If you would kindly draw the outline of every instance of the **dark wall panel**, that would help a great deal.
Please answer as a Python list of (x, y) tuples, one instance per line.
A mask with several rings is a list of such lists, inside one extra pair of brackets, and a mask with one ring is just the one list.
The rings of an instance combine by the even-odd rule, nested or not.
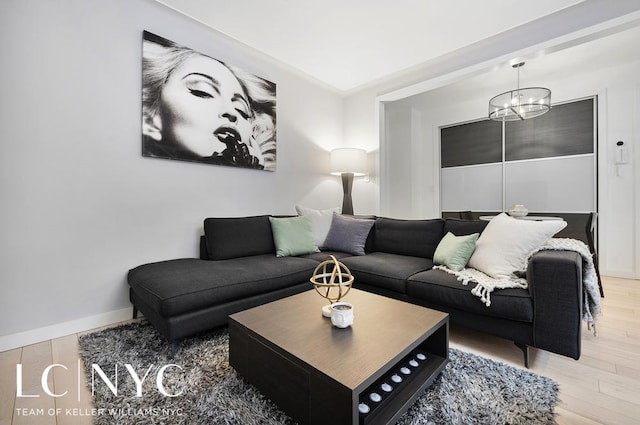
[(505, 128), (505, 158), (508, 161), (594, 153), (594, 112), (595, 98), (583, 100), (555, 106), (547, 114), (528, 120), (507, 122)]
[(441, 159), (443, 168), (458, 166), (480, 164), (493, 163), (502, 161), (502, 123), (489, 120), (484, 120), (471, 123), (458, 125), (441, 129)]

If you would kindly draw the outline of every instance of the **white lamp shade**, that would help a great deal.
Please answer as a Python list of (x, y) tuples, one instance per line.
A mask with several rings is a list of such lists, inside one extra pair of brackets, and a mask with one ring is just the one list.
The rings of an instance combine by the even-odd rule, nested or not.
[(331, 166), (331, 174), (335, 175), (339, 175), (343, 173), (352, 173), (356, 176), (364, 176), (367, 172), (367, 155), (365, 150), (357, 148), (339, 148), (331, 151), (331, 156), (330, 160)]

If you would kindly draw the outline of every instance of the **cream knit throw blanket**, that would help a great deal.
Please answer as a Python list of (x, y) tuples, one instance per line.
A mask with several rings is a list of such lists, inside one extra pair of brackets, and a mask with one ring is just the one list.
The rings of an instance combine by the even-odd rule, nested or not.
[[(539, 251), (546, 250), (568, 250), (578, 252), (583, 258), (582, 278), (583, 282), (583, 320), (594, 326), (595, 333), (595, 322), (601, 311), (599, 287), (592, 256), (586, 244), (579, 240), (564, 238), (553, 238), (529, 255), (518, 274), (524, 275), (529, 261), (532, 255)], [(455, 275), (465, 286), (470, 282), (475, 282), (476, 286), (472, 289), (471, 293), (479, 297), (488, 308), (491, 304), (490, 294), (494, 289), (514, 288), (521, 288), (526, 289), (528, 286), (526, 278), (519, 278), (514, 274), (512, 278), (495, 279), (478, 270), (470, 268), (465, 268), (458, 272), (452, 270), (444, 266), (439, 265), (433, 267)]]

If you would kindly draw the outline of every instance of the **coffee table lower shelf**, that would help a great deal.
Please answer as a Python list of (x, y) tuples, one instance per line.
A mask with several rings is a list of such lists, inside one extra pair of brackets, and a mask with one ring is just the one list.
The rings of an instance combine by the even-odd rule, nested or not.
[[(359, 424), (363, 425), (395, 423), (399, 418), (422, 394), (431, 384), (448, 362), (447, 359), (431, 353), (426, 350), (420, 348), (413, 351), (411, 355), (400, 362), (375, 383), (360, 393), (358, 406), (359, 414)], [(370, 410), (363, 413), (359, 408), (367, 406)], [(409, 375), (402, 374), (402, 370), (410, 371)], [(398, 383), (394, 382), (395, 377), (403, 380)], [(419, 355), (424, 356), (424, 360), (417, 359)], [(409, 364), (415, 362), (416, 366)]]
[(237, 322), (231, 316), (229, 321), (230, 347), (229, 361), (236, 371), (300, 424), (370, 425), (393, 424), (421, 395), (448, 363), (448, 317), (444, 320), (398, 360), (385, 366), (356, 388), (349, 388), (321, 372)]

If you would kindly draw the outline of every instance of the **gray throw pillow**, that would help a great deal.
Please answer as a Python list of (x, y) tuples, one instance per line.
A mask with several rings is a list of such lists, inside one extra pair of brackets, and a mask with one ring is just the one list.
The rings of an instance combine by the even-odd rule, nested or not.
[(373, 220), (359, 219), (334, 213), (331, 225), (323, 246), (323, 250), (345, 252), (354, 255), (365, 255), (364, 249), (367, 237), (375, 221)]

